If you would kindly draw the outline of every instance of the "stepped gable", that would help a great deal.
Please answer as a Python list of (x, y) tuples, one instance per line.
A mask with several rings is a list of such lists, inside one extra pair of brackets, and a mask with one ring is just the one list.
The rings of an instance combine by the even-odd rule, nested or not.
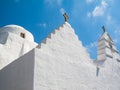
[[(42, 49), (55, 48), (56, 50), (59, 49), (61, 46), (61, 51), (64, 47), (64, 50), (68, 50), (71, 49), (75, 52), (77, 52), (74, 54), (81, 56), (84, 61), (84, 57), (86, 57), (86, 58), (85, 62), (86, 60), (90, 60), (90, 59), (89, 55), (86, 49), (82, 44), (82, 43), (78, 38), (74, 31), (74, 30), (68, 22), (65, 22), (65, 23), (61, 25), (61, 26), (57, 28), (44, 39), (37, 47), (38, 48), (44, 50)], [(55, 47), (58, 46), (60, 47)]]
[[(47, 43), (47, 39), (51, 39), (51, 35), (57, 34), (55, 33), (57, 32), (55, 31), (60, 30), (61, 26), (62, 28), (64, 24), (68, 22), (66, 22), (64, 23), (60, 26), (57, 28), (46, 37), (37, 47), (37, 48), (41, 48), (41, 44), (46, 44)], [(70, 26), (70, 25), (69, 24), (69, 26)]]
[[(65, 25), (71, 28), (72, 28), (70, 24), (67, 22), (66, 22), (64, 23), (60, 26), (54, 30), (53, 29), (53, 33), (52, 31), (41, 43), (37, 46), (37, 48), (41, 48), (42, 43), (43, 44), (46, 44), (48, 39), (53, 39), (50, 37), (57, 33), (58, 30), (63, 30), (61, 29), (65, 27)], [(73, 30), (73, 32), (74, 32), (74, 31)], [(77, 38), (78, 38), (78, 37), (77, 36)]]
[(115, 54), (112, 53), (112, 55), (117, 55), (117, 53), (113, 50), (115, 50), (113, 44), (109, 45), (107, 41), (110, 39), (106, 33), (102, 34), (102, 39), (98, 41), (98, 55), (102, 55), (100, 54), (101, 52), (106, 55), (104, 56), (102, 60), (100, 56), (98, 61), (97, 59), (98, 65), (101, 61), (105, 61), (104, 63), (104, 67), (95, 66), (92, 62), (91, 64), (90, 61), (89, 55), (86, 51), (86, 50), (75, 34), (74, 31), (68, 23), (66, 22), (61, 26), (50, 34), (37, 48), (35, 48), (24, 55), (23, 55), (18, 59), (11, 63), (1, 70), (0, 71), (0, 90), (120, 90), (120, 63), (115, 58), (107, 57), (109, 56), (105, 54), (110, 54), (111, 56), (111, 52), (115, 52)]
[[(50, 38), (46, 38), (46, 43), (41, 43), (41, 48), (35, 48), (35, 72), (34, 76), (35, 90), (37, 90), (43, 88), (47, 90), (49, 89), (54, 90), (60, 89), (62, 90), (63, 88), (66, 90), (95, 90), (93, 89), (100, 90), (119, 90), (120, 88), (119, 81), (120, 83), (120, 71), (119, 73), (120, 64), (118, 61), (111, 59), (107, 57), (107, 60), (101, 65), (104, 67), (97, 66), (102, 64), (101, 63), (102, 60), (95, 60), (97, 61), (97, 65), (96, 63), (94, 64), (90, 59), (89, 55), (86, 51), (85, 47), (82, 44), (82, 43), (75, 34), (73, 29), (69, 25), (67, 22), (54, 31), (56, 33), (54, 33), (50, 35), (51, 39)], [(105, 53), (106, 53), (110, 52), (104, 47), (102, 47), (103, 48), (105, 49)], [(107, 45), (107, 44), (103, 39), (102, 43), (105, 45)], [(101, 44), (99, 47), (101, 50)], [(109, 38), (107, 35), (106, 39)], [(102, 42), (97, 41), (100, 43)], [(103, 37), (105, 36), (103, 35), (102, 35)]]

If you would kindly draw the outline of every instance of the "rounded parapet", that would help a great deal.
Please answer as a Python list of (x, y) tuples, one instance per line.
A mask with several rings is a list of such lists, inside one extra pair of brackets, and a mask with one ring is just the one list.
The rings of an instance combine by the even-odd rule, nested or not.
[(24, 39), (29, 41), (34, 42), (34, 38), (32, 34), (28, 31), (22, 27), (17, 25), (7, 25), (1, 28), (0, 29), (0, 33), (6, 32), (10, 33), (8, 32), (15, 34)]

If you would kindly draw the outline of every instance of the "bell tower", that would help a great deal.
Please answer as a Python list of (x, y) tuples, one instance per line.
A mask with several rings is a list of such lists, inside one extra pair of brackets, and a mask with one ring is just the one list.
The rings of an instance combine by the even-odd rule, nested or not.
[(115, 59), (119, 60), (119, 54), (117, 50), (113, 41), (110, 36), (106, 31), (105, 27), (103, 25), (102, 30), (103, 28), (103, 33), (99, 39), (98, 42), (98, 53), (97, 60), (100, 61), (104, 61), (108, 59)]

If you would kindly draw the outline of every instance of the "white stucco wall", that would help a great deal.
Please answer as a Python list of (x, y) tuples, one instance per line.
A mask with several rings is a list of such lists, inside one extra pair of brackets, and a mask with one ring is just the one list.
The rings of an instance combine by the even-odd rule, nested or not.
[(119, 70), (120, 66), (120, 62), (119, 62), (116, 60), (109, 58), (107, 58), (107, 60), (100, 62), (91, 62), (88, 54), (82, 44), (78, 39), (75, 34), (67, 22), (64, 25), (50, 35), (49, 34), (48, 38), (41, 43), (41, 48), (39, 45), (39, 47), (35, 49), (35, 64), (34, 83), (34, 90), (40, 90), (38, 89), (45, 90), (120, 90), (120, 74)]
[(108, 59), (108, 60), (102, 63), (102, 67), (98, 67), (91, 63), (83, 63), (80, 58), (78, 61), (78, 59), (74, 57), (74, 59), (70, 57), (73, 57), (66, 54), (52, 55), (51, 54), (46, 52), (42, 53), (39, 49), (36, 49), (35, 52), (35, 65), (34, 86), (34, 90), (40, 90), (38, 89), (47, 90), (120, 90), (120, 74), (119, 70), (120, 66), (120, 62), (117, 61), (112, 59)]
[(0, 90), (120, 90), (120, 62), (115, 59), (107, 58), (107, 60), (101, 62), (99, 61), (93, 61), (95, 62), (90, 61), (90, 59), (89, 55), (86, 51), (85, 47), (82, 44), (78, 39), (70, 25), (66, 23), (57, 29), (52, 33), (36, 48), (12, 63), (0, 71)]
[[(34, 42), (34, 38), (33, 38), (32, 34), (23, 28), (19, 26), (15, 25), (8, 25), (0, 29), (0, 51), (1, 49), (0, 58), (0, 69), (4, 68), (5, 66), (12, 62), (16, 59), (20, 57), (31, 50), (37, 46), (37, 43)], [(20, 34), (21, 32), (25, 33), (26, 37), (25, 35), (25, 38), (20, 37)]]
[(31, 51), (22, 57), (16, 60), (10, 64), (6, 66), (6, 67), (1, 70), (0, 71), (0, 90), (33, 90), (33, 84), (34, 68), (34, 50)]

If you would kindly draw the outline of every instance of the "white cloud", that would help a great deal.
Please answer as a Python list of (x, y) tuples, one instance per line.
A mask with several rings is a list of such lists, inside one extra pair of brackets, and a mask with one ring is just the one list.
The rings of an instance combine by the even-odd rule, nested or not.
[(91, 12), (88, 12), (87, 15), (87, 17), (91, 17), (92, 16)]
[(56, 0), (58, 5), (61, 5), (63, 0)]
[(92, 52), (93, 50), (93, 48), (97, 47), (97, 42), (92, 42), (94, 43), (90, 43), (90, 44), (86, 46), (88, 52)]
[(120, 43), (119, 42), (119, 40), (117, 39), (113, 39), (113, 42), (116, 44)]
[(119, 34), (120, 36), (120, 29), (118, 29), (114, 31), (115, 34)]
[(111, 16), (109, 14), (107, 17), (108, 22), (109, 21), (111, 21)]
[(47, 24), (45, 23), (40, 23), (38, 24), (37, 25), (37, 26), (45, 28), (47, 27)]
[(114, 31), (115, 36), (118, 40), (119, 39), (120, 42), (119, 36), (120, 38), (120, 27), (118, 26), (116, 26), (116, 29)]
[(93, 0), (86, 0), (87, 5), (88, 4), (90, 4), (95, 1)]
[(97, 46), (97, 42), (92, 42), (94, 43), (89, 43), (91, 44), (86, 47), (91, 48), (92, 48)]
[(60, 11), (62, 15), (66, 12), (64, 8), (61, 8)]
[(103, 8), (96, 6), (98, 7), (95, 7), (94, 11), (92, 13), (94, 17), (98, 16), (102, 16), (104, 13), (104, 12)]
[(64, 0), (45, 0), (45, 3), (51, 5), (49, 6), (53, 6), (57, 4), (57, 5), (61, 6), (62, 5), (62, 1)]
[[(94, 7), (93, 11), (89, 12), (90, 13), (89, 16), (87, 12), (87, 14), (88, 18), (91, 13), (91, 17), (95, 17), (104, 16), (107, 20), (112, 18), (111, 17), (110, 15), (109, 17), (110, 12), (112, 7), (110, 6), (113, 6), (114, 2), (114, 0), (101, 0), (99, 4)], [(96, 0), (92, 0), (94, 1)], [(88, 0), (88, 1), (89, 1), (90, 0)], [(97, 0), (96, 1), (97, 3)]]
[(102, 0), (101, 4), (100, 5), (95, 7), (92, 13), (93, 17), (99, 16), (103, 16), (104, 15), (108, 5), (106, 2), (107, 1)]

